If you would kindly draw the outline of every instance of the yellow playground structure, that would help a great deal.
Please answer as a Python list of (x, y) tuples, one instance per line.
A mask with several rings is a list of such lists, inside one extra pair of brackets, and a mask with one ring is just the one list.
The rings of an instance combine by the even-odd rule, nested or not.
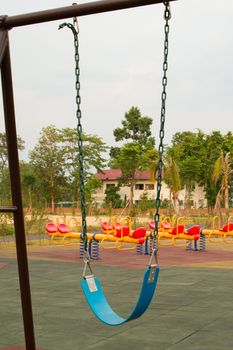
[(212, 243), (216, 243), (223, 242), (227, 244), (233, 244), (233, 216), (229, 216), (226, 224), (221, 227), (221, 221), (219, 216), (214, 216), (212, 220), (212, 225), (211, 229), (204, 229), (201, 231), (203, 236), (207, 236), (209, 242)]
[[(150, 254), (151, 248), (151, 240), (155, 227), (155, 222), (151, 219), (148, 224), (148, 228), (142, 226), (133, 229), (132, 220), (128, 215), (122, 218), (115, 216), (106, 221), (101, 222), (101, 232), (99, 231), (95, 233), (87, 233), (87, 238), (89, 243), (90, 249), (94, 249), (94, 258), (98, 259), (100, 248), (104, 249), (131, 250), (135, 249), (139, 254)], [(197, 224), (188, 228), (185, 227), (185, 217), (168, 217), (162, 216), (160, 220), (158, 238), (157, 244), (161, 246), (182, 246), (186, 247), (188, 242), (196, 241), (200, 239), (201, 228)], [(82, 233), (78, 231), (78, 222), (76, 218), (72, 217), (67, 220), (67, 224), (61, 217), (57, 219), (56, 223), (52, 222), (48, 223), (45, 228), (48, 235), (50, 236), (52, 244), (64, 244), (62, 245), (77, 243), (80, 245), (80, 256), (83, 256), (83, 240)]]

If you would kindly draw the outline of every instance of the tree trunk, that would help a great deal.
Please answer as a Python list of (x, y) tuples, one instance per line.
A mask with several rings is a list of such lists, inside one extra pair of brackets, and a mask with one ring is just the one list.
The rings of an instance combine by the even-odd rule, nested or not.
[(179, 213), (179, 206), (178, 197), (178, 193), (174, 192), (173, 191), (173, 196), (172, 196), (174, 208), (175, 214), (178, 215)]
[(229, 190), (228, 185), (226, 185), (225, 190), (225, 209), (228, 210), (229, 210)]
[(32, 209), (32, 194), (30, 185), (28, 190), (29, 202), (29, 210), (31, 213)]
[(135, 182), (136, 181), (132, 179), (130, 186), (130, 194), (129, 207), (130, 211), (133, 207), (134, 191)]
[(55, 207), (54, 196), (52, 193), (51, 198), (51, 207), (52, 213), (55, 213)]
[(130, 186), (130, 194), (129, 207), (130, 211), (133, 207), (134, 194), (135, 178), (135, 169), (133, 169), (132, 172), (131, 177), (132, 175)]

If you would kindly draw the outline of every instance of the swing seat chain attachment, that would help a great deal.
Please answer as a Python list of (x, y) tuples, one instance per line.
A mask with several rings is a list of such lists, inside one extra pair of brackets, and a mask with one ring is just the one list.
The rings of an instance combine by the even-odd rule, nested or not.
[[(85, 254), (84, 258), (84, 262), (83, 277), (86, 281), (90, 292), (95, 292), (98, 290), (95, 281), (95, 277), (91, 267), (91, 259), (88, 251), (86, 251)], [(90, 274), (87, 274), (87, 267), (89, 270)]]

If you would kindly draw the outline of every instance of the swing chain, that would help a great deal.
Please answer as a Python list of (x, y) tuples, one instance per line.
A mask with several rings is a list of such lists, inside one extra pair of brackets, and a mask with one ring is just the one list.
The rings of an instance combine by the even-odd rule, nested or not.
[[(155, 205), (156, 209), (154, 217), (155, 225), (153, 236), (153, 251), (155, 248), (155, 243), (157, 239), (158, 235), (160, 216), (159, 211), (161, 203), (160, 194), (161, 196), (162, 181), (163, 159), (163, 154), (164, 148), (163, 144), (164, 134), (165, 119), (166, 107), (166, 102), (167, 94), (166, 90), (167, 86), (167, 80), (168, 60), (169, 32), (169, 21), (171, 17), (171, 14), (169, 1), (164, 1), (165, 8), (164, 13), (165, 24), (164, 29), (165, 36), (164, 43), (164, 54), (163, 71), (162, 86), (163, 86), (161, 98), (162, 104), (161, 104), (160, 127), (160, 131), (159, 136), (160, 140), (159, 149), (159, 158), (157, 172), (157, 195)], [(154, 255), (156, 253), (154, 250)]]
[(77, 18), (74, 17), (73, 24), (69, 23), (64, 23), (59, 26), (59, 29), (66, 27), (72, 30), (74, 38), (75, 58), (75, 72), (76, 80), (75, 84), (76, 92), (76, 105), (77, 109), (76, 110), (77, 124), (78, 146), (78, 153), (79, 175), (80, 179), (79, 180), (79, 184), (81, 204), (82, 224), (82, 233), (81, 237), (84, 241), (84, 249), (87, 253), (87, 247), (88, 243), (87, 238), (86, 210), (85, 190), (85, 186), (84, 184), (85, 180), (84, 171), (84, 166), (83, 143), (83, 132), (82, 128), (81, 119), (82, 115), (80, 105), (81, 107), (80, 84), (80, 73), (79, 60), (80, 62), (79, 53), (79, 42), (78, 38), (79, 30)]

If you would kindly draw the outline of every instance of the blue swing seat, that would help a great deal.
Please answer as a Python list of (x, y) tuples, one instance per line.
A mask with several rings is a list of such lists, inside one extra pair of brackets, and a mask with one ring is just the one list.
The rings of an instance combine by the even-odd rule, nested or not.
[(147, 309), (150, 304), (154, 294), (157, 282), (159, 273), (159, 266), (150, 266), (146, 268), (140, 294), (136, 305), (134, 309), (128, 318), (123, 318), (113, 311), (106, 298), (103, 291), (100, 283), (97, 277), (92, 276), (87, 276), (81, 281), (81, 285), (85, 296), (88, 303), (91, 309), (97, 318), (104, 323), (111, 326), (116, 326), (121, 325), (129, 321), (136, 319), (142, 315)]

